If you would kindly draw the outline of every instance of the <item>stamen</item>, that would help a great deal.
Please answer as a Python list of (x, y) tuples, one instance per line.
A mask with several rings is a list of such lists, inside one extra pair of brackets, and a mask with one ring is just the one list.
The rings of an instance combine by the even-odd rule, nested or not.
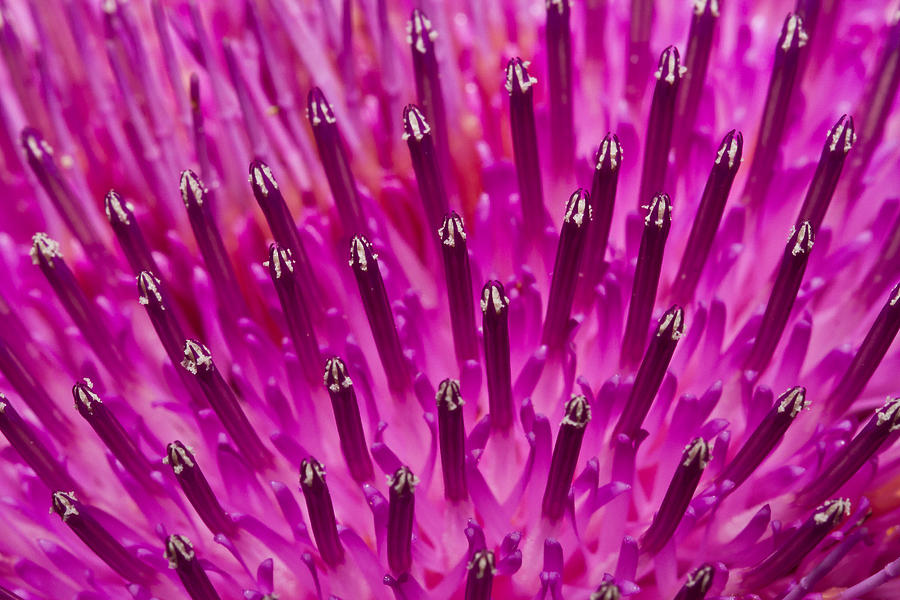
[(132, 477), (149, 491), (155, 494), (159, 489), (159, 485), (150, 478), (150, 464), (137, 448), (133, 439), (125, 430), (116, 417), (105, 405), (93, 390), (93, 384), (90, 379), (85, 379), (73, 386), (73, 394), (75, 406), (79, 413), (88, 423), (115, 457)]
[(673, 297), (679, 302), (686, 303), (691, 301), (705, 265), (723, 214), (726, 202), (736, 175), (742, 161), (743, 137), (741, 133), (731, 130), (723, 139), (704, 189), (677, 275), (673, 284)]
[[(858, 114), (863, 115), (858, 132), (860, 143), (852, 158), (848, 168), (853, 181), (851, 188), (856, 188), (865, 173), (873, 155), (881, 143), (888, 117), (891, 111), (900, 81), (900, 19), (896, 18), (890, 26), (876, 65), (871, 71), (857, 108)], [(857, 193), (855, 189), (851, 189), (851, 194)]]
[(0, 393), (0, 429), (12, 447), (45, 485), (50, 489), (78, 489), (74, 481), (63, 467), (53, 456), (36, 435), (29, 424), (21, 418), (4, 394)]
[(807, 43), (807, 34), (801, 17), (795, 13), (791, 13), (785, 19), (775, 51), (774, 62), (766, 99), (757, 136), (757, 145), (754, 152), (744, 193), (744, 202), (753, 206), (758, 206), (765, 200), (779, 154), (792, 95), (803, 54), (801, 50)]
[(135, 583), (144, 582), (154, 579), (153, 572), (130, 553), (95, 519), (90, 510), (76, 499), (74, 492), (55, 491), (52, 496), (52, 511), (59, 515), (64, 523), (105, 563), (128, 582)]
[(801, 562), (850, 512), (850, 499), (833, 499), (825, 502), (787, 539), (781, 541), (774, 552), (751, 570), (744, 578), (742, 584), (747, 589), (758, 589), (792, 572)]
[(439, 384), (436, 398), (438, 413), (439, 444), (444, 485), (446, 499), (453, 501), (462, 501), (468, 497), (467, 485), (465, 475), (466, 443), (462, 406), (464, 402), (460, 395), (459, 382), (452, 379), (446, 379)]
[(452, 211), (444, 217), (438, 233), (441, 244), (451, 324), (457, 360), (461, 366), (466, 360), (478, 360), (478, 347), (475, 318), (471, 273), (465, 233), (462, 218)]
[(228, 254), (211, 210), (212, 196), (198, 176), (192, 170), (186, 170), (181, 173), (180, 191), (198, 247), (218, 298), (219, 307), (233, 324), (237, 321), (239, 315), (246, 315), (248, 311)]
[(468, 572), (466, 584), (465, 600), (491, 600), (493, 577), (496, 572), (494, 551), (483, 549), (475, 552), (467, 566)]
[(844, 413), (859, 396), (878, 367), (900, 329), (900, 283), (891, 292), (887, 301), (870, 329), (839, 382), (829, 396), (826, 403), (830, 415), (836, 418)]
[(635, 269), (635, 273), (622, 347), (621, 364), (630, 367), (637, 363), (645, 349), (648, 329), (657, 292), (664, 250), (671, 224), (672, 205), (669, 196), (665, 194), (659, 194), (653, 198), (649, 205), (644, 207), (647, 211), (644, 221), (644, 228)]
[(821, 225), (834, 193), (847, 155), (856, 140), (853, 118), (843, 115), (828, 133), (815, 173), (806, 194), (803, 205), (797, 218), (797, 225), (808, 220), (814, 231), (818, 231)]
[(102, 266), (109, 260), (105, 249), (93, 228), (91, 219), (83, 209), (86, 204), (60, 171), (54, 159), (54, 150), (39, 132), (35, 128), (27, 127), (21, 131), (21, 143), (24, 148), (27, 162), (68, 229), (74, 235), (85, 251), (97, 265)]
[(573, 172), (576, 141), (574, 126), (574, 108), (570, 16), (571, 10), (569, 0), (546, 0), (546, 31), (550, 130), (551, 134), (551, 168), (553, 173), (560, 177), (567, 177)]
[(691, 441), (685, 449), (668, 488), (660, 508), (642, 540), (643, 551), (654, 554), (660, 551), (671, 538), (681, 521), (696, 490), (705, 468), (710, 460), (709, 448), (704, 438), (698, 437)]
[(33, 264), (38, 265), (63, 307), (99, 359), (111, 370), (118, 370), (121, 366), (123, 372), (130, 372), (124, 367), (126, 363), (106, 326), (106, 322), (98, 313), (95, 307), (84, 294), (62, 256), (59, 244), (44, 233), (36, 233), (33, 237), (33, 246), (30, 254)]
[(684, 310), (679, 306), (673, 305), (659, 319), (658, 326), (637, 372), (629, 398), (617, 423), (612, 439), (615, 439), (618, 434), (624, 434), (633, 439), (637, 438), (643, 421), (648, 413), (666, 372), (679, 339), (684, 336)]
[(789, 389), (778, 398), (770, 410), (748, 438), (731, 462), (727, 464), (718, 477), (719, 482), (729, 481), (733, 483), (732, 491), (742, 485), (746, 480), (768, 456), (781, 441), (790, 425), (799, 414), (810, 405), (806, 398), (806, 389), (798, 386)]
[(506, 89), (509, 94), (510, 123), (519, 194), (523, 216), (523, 229), (529, 236), (539, 234), (543, 227), (544, 219), (544, 200), (533, 103), (533, 87), (538, 80), (529, 74), (526, 63), (517, 57), (510, 60), (506, 68)]
[(542, 336), (542, 344), (546, 344), (554, 352), (561, 350), (568, 339), (570, 317), (578, 275), (588, 231), (591, 223), (591, 198), (583, 188), (579, 188), (569, 198), (560, 235), (553, 271)]
[(584, 275), (583, 292), (587, 295), (593, 297), (593, 291), (601, 276), (611, 227), (621, 163), (623, 159), (623, 151), (621, 143), (615, 134), (607, 133), (595, 154), (595, 167), (590, 195), (591, 201), (591, 223), (588, 229), (586, 246), (583, 254), (581, 271)]
[(316, 383), (321, 375), (320, 369), (321, 361), (318, 344), (310, 315), (307, 311), (300, 284), (298, 280), (292, 251), (275, 242), (269, 246), (269, 257), (264, 266), (268, 268), (271, 279), (278, 295), (289, 333), (296, 353), (308, 383)]
[(189, 83), (189, 87), (191, 114), (191, 122), (195, 151), (200, 168), (200, 172), (203, 178), (210, 179), (213, 177), (213, 173), (209, 156), (209, 151), (204, 124), (204, 118), (200, 96), (199, 78), (196, 73), (191, 72)]
[(589, 600), (620, 600), (622, 595), (620, 587), (611, 580), (601, 583), (598, 587), (595, 592), (592, 593)]
[(333, 357), (326, 362), (324, 380), (326, 388), (330, 397), (341, 449), (351, 475), (356, 482), (362, 483), (373, 479), (373, 467), (366, 442), (354, 385), (349, 376), (345, 363), (339, 357)]
[(762, 321), (752, 349), (743, 367), (758, 374), (763, 372), (769, 363), (781, 337), (800, 287), (814, 241), (813, 230), (809, 222), (805, 222), (793, 229), (781, 261)]
[(336, 119), (332, 108), (320, 88), (315, 87), (310, 90), (307, 100), (307, 115), (311, 125), (320, 159), (346, 236), (351, 232), (367, 232), (366, 220), (363, 213), (355, 179), (351, 170), (342, 138), (336, 124)]
[(182, 490), (199, 517), (212, 533), (233, 536), (236, 530), (234, 523), (224, 510), (204, 475), (195, 457), (191, 448), (177, 440), (167, 445), (167, 455), (162, 461), (170, 466)]
[[(412, 12), (407, 28), (407, 43), (410, 44), (418, 104), (424, 112), (426, 120), (431, 126), (441, 173), (449, 173), (451, 168), (449, 144), (449, 131), (447, 127), (446, 110), (434, 42), (438, 34), (432, 28), (432, 23), (420, 9), (416, 8)], [(440, 214), (446, 212), (446, 208)]]
[(219, 600), (220, 597), (197, 559), (196, 554), (190, 541), (184, 536), (175, 534), (168, 537), (166, 541), (165, 557), (169, 562), (169, 567), (175, 570), (185, 589), (192, 600)]
[(158, 272), (158, 268), (134, 215), (131, 203), (125, 201), (115, 190), (110, 190), (107, 194), (105, 200), (105, 212), (115, 235), (132, 270), (137, 273), (146, 270)]
[(440, 226), (443, 217), (448, 211), (449, 205), (439, 166), (432, 134), (432, 130), (421, 110), (413, 104), (409, 104), (404, 108), (403, 113), (404, 138), (409, 149), (411, 160), (427, 221), (427, 226), (432, 229)]
[(709, 564), (704, 564), (691, 572), (688, 576), (688, 580), (679, 591), (674, 600), (703, 600), (712, 586), (715, 575), (715, 570), (713, 566)]
[(364, 236), (356, 235), (351, 242), (349, 263), (353, 270), (378, 353), (387, 377), (389, 388), (396, 393), (403, 393), (411, 388), (411, 379), (378, 263), (370, 243)]
[(272, 455), (263, 444), (240, 405), (234, 392), (226, 382), (214, 364), (210, 353), (207, 347), (194, 340), (187, 340), (184, 344), (182, 367), (196, 378), (210, 405), (216, 413), (232, 440), (244, 457), (253, 467), (260, 469), (271, 464)]
[(411, 545), (415, 500), (414, 491), (420, 480), (405, 466), (401, 466), (389, 480), (389, 500), (387, 542), (388, 563), (392, 572), (397, 575), (408, 572), (412, 562), (411, 553)]
[(591, 409), (586, 397), (582, 395), (574, 395), (566, 404), (565, 415), (561, 423), (552, 455), (548, 478), (542, 502), (542, 515), (553, 522), (560, 520), (565, 511), (586, 427), (591, 418)]
[(869, 420), (850, 442), (840, 448), (825, 468), (822, 469), (819, 476), (801, 492), (800, 496), (806, 503), (811, 504), (831, 495), (835, 492), (855, 474), (875, 455), (888, 439), (891, 433), (900, 428), (900, 398), (889, 398), (885, 403)]
[(300, 469), (300, 486), (306, 501), (310, 523), (317, 546), (324, 561), (330, 566), (335, 567), (344, 561), (344, 550), (338, 535), (336, 520), (331, 496), (324, 478), (325, 472), (324, 466), (313, 457), (308, 457), (301, 462)]
[(680, 83), (686, 71), (680, 64), (680, 57), (676, 46), (669, 46), (661, 54), (656, 75), (656, 82), (648, 121), (639, 196), (639, 202), (662, 192), (666, 187), (666, 178), (675, 114), (675, 104)]
[(498, 280), (487, 281), (482, 291), (481, 306), (483, 314), (483, 329), (485, 360), (485, 373), (487, 381), (489, 400), (489, 410), (492, 428), (501, 431), (507, 431), (513, 423), (514, 412), (512, 392), (508, 314), (509, 302), (502, 285)]
[(686, 70), (676, 101), (676, 111), (678, 127), (682, 139), (685, 143), (693, 136), (694, 126), (701, 101), (717, 22), (719, 15), (719, 0), (698, 0), (694, 2), (684, 62)]
[(299, 282), (298, 291), (302, 291), (300, 298), (311, 317), (316, 318), (322, 311), (318, 282), (292, 216), (279, 187), (269, 167), (261, 161), (255, 159), (250, 165), (248, 178), (255, 197), (264, 215), (275, 241), (282, 247), (290, 250), (294, 270)]

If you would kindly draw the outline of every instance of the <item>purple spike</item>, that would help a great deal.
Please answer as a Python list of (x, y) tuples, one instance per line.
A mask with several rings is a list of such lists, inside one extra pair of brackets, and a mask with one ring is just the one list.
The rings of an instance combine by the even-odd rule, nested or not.
[(192, 170), (186, 170), (181, 173), (180, 191), (198, 247), (218, 298), (219, 309), (225, 313), (234, 326), (240, 315), (246, 315), (248, 311), (227, 251), (213, 216), (211, 204), (213, 200), (212, 195), (197, 175)]
[(307, 457), (301, 461), (300, 470), (300, 487), (306, 501), (311, 526), (316, 544), (323, 559), (328, 565), (333, 567), (342, 563), (344, 559), (344, 549), (338, 536), (337, 525), (331, 496), (324, 478), (325, 474), (324, 466), (313, 457)]
[(114, 571), (130, 583), (140, 583), (154, 580), (154, 573), (127, 550), (95, 519), (90, 510), (77, 500), (73, 492), (55, 491), (52, 496), (52, 511), (59, 515), (64, 523), (102, 560)]
[(573, 172), (576, 143), (574, 124), (574, 106), (570, 20), (571, 8), (568, 0), (547, 0), (546, 5), (546, 31), (550, 130), (551, 134), (551, 169), (555, 176), (566, 177)]
[(542, 344), (546, 344), (551, 351), (561, 351), (568, 338), (570, 316), (584, 248), (591, 223), (591, 198), (585, 189), (579, 188), (570, 197), (566, 205), (566, 209), (556, 254), (542, 336)]
[(595, 154), (595, 167), (590, 195), (591, 201), (591, 223), (588, 229), (586, 246), (582, 260), (581, 271), (585, 279), (583, 292), (593, 298), (593, 291), (602, 274), (612, 220), (621, 164), (623, 159), (623, 149), (618, 137), (612, 133), (607, 133)]
[(403, 111), (404, 139), (407, 143), (413, 168), (426, 217), (428, 228), (432, 230), (440, 226), (443, 217), (450, 209), (437, 157), (431, 128), (422, 111), (415, 104), (408, 104)]
[(19, 335), (28, 336), (23, 331), (13, 331), (0, 332), (0, 370), (8, 383), (12, 386), (40, 421), (58, 440), (70, 439), (71, 431), (67, 419), (57, 407), (43, 386), (31, 373), (39, 371), (40, 365), (34, 363), (26, 349), (21, 346), (23, 340), (28, 338)]
[(331, 402), (342, 452), (352, 477), (359, 484), (373, 479), (373, 467), (366, 442), (354, 385), (349, 376), (345, 363), (339, 357), (332, 357), (326, 363), (324, 380)]
[[(895, 16), (887, 32), (885, 42), (882, 48), (876, 65), (871, 71), (857, 108), (857, 113), (862, 115), (858, 132), (861, 144), (852, 158), (848, 169), (851, 173), (855, 184), (858, 184), (865, 172), (874, 153), (881, 143), (887, 119), (891, 112), (900, 82), (900, 19)], [(854, 189), (851, 194), (857, 193)]]
[(552, 455), (548, 478), (542, 502), (542, 515), (553, 522), (560, 520), (565, 511), (580, 452), (585, 430), (591, 418), (591, 409), (586, 396), (574, 394), (566, 404), (564, 417), (561, 423)]
[(488, 387), (489, 409), (492, 428), (501, 431), (508, 431), (513, 423), (514, 410), (512, 392), (508, 314), (509, 310), (509, 300), (501, 283), (495, 279), (486, 283), (482, 291), (481, 300), (481, 307), (483, 314), (483, 329), (485, 360), (485, 373)]
[(528, 73), (526, 63), (519, 58), (513, 58), (508, 63), (506, 69), (506, 89), (509, 94), (510, 123), (519, 194), (522, 211), (524, 231), (530, 235), (537, 235), (542, 231), (545, 215), (544, 199), (533, 104), (533, 87), (537, 80)]
[(759, 206), (765, 199), (779, 153), (783, 137), (791, 99), (802, 57), (801, 49), (807, 44), (807, 34), (801, 17), (795, 13), (790, 13), (785, 19), (775, 51), (774, 63), (766, 100), (757, 136), (757, 144), (754, 152), (744, 193), (744, 202)]
[(93, 384), (89, 378), (75, 384), (73, 388), (73, 395), (77, 411), (88, 423), (115, 457), (135, 480), (152, 493), (157, 493), (161, 491), (159, 485), (150, 477), (151, 465), (138, 449), (132, 436), (127, 433), (116, 417), (105, 405), (93, 390)]
[(452, 379), (445, 379), (439, 385), (436, 397), (438, 411), (439, 444), (444, 485), (444, 493), (446, 498), (451, 501), (463, 501), (468, 497), (468, 493), (465, 473), (466, 461), (466, 439), (462, 407), (464, 402), (460, 395), (459, 382)]
[(391, 309), (377, 259), (370, 242), (364, 236), (356, 235), (351, 242), (349, 263), (353, 270), (378, 353), (387, 377), (390, 389), (396, 393), (402, 393), (411, 389), (411, 378)]
[(709, 444), (701, 437), (697, 437), (688, 444), (683, 453), (660, 507), (642, 540), (642, 549), (651, 554), (659, 552), (672, 537), (682, 519), (695, 492), (703, 473), (710, 459)]
[(653, 336), (636, 375), (628, 401), (617, 423), (612, 439), (615, 440), (618, 434), (624, 434), (633, 439), (637, 438), (642, 424), (658, 391), (679, 339), (684, 336), (684, 310), (679, 306), (673, 305), (660, 317), (656, 332)]
[(340, 219), (346, 236), (353, 232), (367, 232), (366, 221), (362, 211), (360, 199), (355, 180), (353, 176), (332, 108), (318, 87), (314, 87), (308, 94), (307, 113), (315, 139), (319, 154)]
[(649, 115), (639, 195), (639, 203), (663, 191), (666, 186), (666, 176), (671, 145), (673, 127), (675, 119), (675, 104), (680, 83), (685, 73), (685, 68), (681, 66), (679, 53), (675, 46), (669, 46), (661, 54), (655, 76), (657, 80), (655, 86)]
[(620, 600), (622, 596), (621, 588), (612, 580), (602, 582), (591, 595), (589, 600)]
[(255, 197), (263, 213), (274, 238), (279, 245), (291, 251), (291, 256), (294, 262), (294, 271), (302, 284), (302, 288), (305, 292), (302, 298), (310, 315), (314, 318), (325, 312), (320, 303), (321, 296), (314, 270), (282, 193), (268, 165), (259, 160), (255, 160), (250, 163), (248, 179)]
[(805, 222), (793, 229), (781, 261), (771, 293), (752, 349), (745, 363), (744, 368), (761, 374), (768, 365), (781, 337), (800, 287), (814, 241), (813, 230), (809, 222)]
[(876, 319), (840, 380), (825, 402), (830, 415), (835, 418), (841, 416), (859, 396), (881, 362), (900, 329), (900, 283), (891, 292), (889, 298)]
[(724, 212), (725, 205), (735, 177), (742, 161), (743, 137), (741, 133), (731, 130), (724, 138), (719, 147), (716, 158), (705, 186), (673, 287), (673, 296), (678, 302), (687, 303), (691, 301), (705, 265)]
[(222, 507), (204, 475), (191, 449), (180, 441), (176, 440), (167, 445), (167, 453), (163, 462), (171, 466), (174, 474), (188, 500), (203, 522), (213, 534), (221, 534), (231, 537), (236, 531), (235, 525)]
[(685, 71), (676, 102), (675, 113), (682, 142), (688, 143), (694, 132), (694, 125), (701, 102), (716, 26), (720, 12), (720, 0), (699, 0), (694, 2), (684, 61)]
[(875, 455), (888, 439), (891, 433), (900, 428), (900, 398), (889, 398), (885, 403), (869, 420), (850, 442), (840, 448), (828, 464), (820, 471), (820, 476), (815, 479), (801, 492), (800, 497), (808, 504), (812, 504), (834, 493), (855, 474)]
[(623, 366), (632, 367), (639, 361), (646, 347), (648, 328), (656, 297), (665, 246), (671, 225), (672, 204), (667, 194), (658, 194), (646, 207), (647, 213), (644, 219), (644, 228), (635, 269), (635, 273), (622, 347), (621, 362)]
[(41, 442), (28, 423), (21, 418), (4, 394), (0, 393), (0, 429), (12, 447), (29, 467), (35, 472), (40, 480), (50, 489), (64, 489), (75, 490), (80, 489), (64, 468)]
[(169, 562), (169, 567), (175, 570), (191, 600), (220, 600), (219, 596), (205, 572), (201, 566), (191, 543), (184, 535), (169, 535), (166, 541), (165, 557)]
[(798, 386), (789, 389), (780, 396), (766, 415), (756, 428), (749, 436), (734, 458), (728, 463), (718, 477), (718, 482), (733, 481), (732, 491), (744, 483), (780, 442), (793, 421), (810, 404), (806, 399), (806, 389)]
[(236, 396), (214, 364), (209, 349), (195, 340), (187, 340), (183, 347), (183, 359), (180, 364), (185, 370), (196, 378), (210, 405), (216, 413), (232, 440), (246, 460), (255, 468), (261, 469), (271, 464), (272, 455), (262, 442), (242, 409)]
[(316, 383), (321, 375), (320, 367), (321, 363), (319, 347), (310, 315), (307, 311), (304, 301), (301, 283), (298, 279), (292, 251), (275, 242), (269, 246), (268, 259), (263, 265), (267, 267), (278, 296), (296, 354), (309, 384)]
[(856, 140), (853, 118), (844, 114), (829, 131), (814, 175), (806, 194), (802, 207), (796, 221), (798, 225), (806, 220), (810, 223), (814, 231), (819, 231), (836, 188), (847, 155)]
[(444, 218), (438, 233), (441, 244), (454, 346), (457, 360), (461, 365), (468, 360), (478, 360), (478, 346), (475, 320), (474, 303), (469, 256), (468, 255), (466, 237), (462, 218), (452, 210)]
[(687, 581), (679, 591), (674, 600), (703, 600), (711, 588), (714, 580), (715, 572), (715, 568), (709, 564), (704, 564), (689, 573)]
[(106, 322), (98, 313), (95, 307), (84, 294), (62, 256), (59, 244), (44, 233), (37, 233), (32, 237), (33, 245), (30, 253), (33, 264), (39, 267), (66, 311), (94, 352), (109, 370), (116, 370), (128, 374), (131, 370), (125, 367), (126, 363), (106, 326)]
[(496, 572), (494, 551), (482, 549), (475, 552), (472, 557), (467, 566), (468, 573), (467, 576), (465, 594), (465, 600), (491, 600), (493, 577)]
[(21, 143), (25, 151), (27, 162), (67, 227), (77, 239), (86, 252), (97, 265), (102, 267), (108, 260), (107, 252), (93, 228), (89, 213), (85, 213), (83, 200), (62, 174), (53, 158), (54, 150), (35, 128), (27, 127), (21, 132)]
[(434, 41), (437, 36), (428, 17), (419, 9), (415, 7), (407, 24), (407, 43), (410, 44), (418, 104), (424, 112), (427, 123), (431, 124), (441, 173), (449, 173), (451, 168), (451, 157), (449, 147), (449, 130), (447, 124), (447, 117)]
[(749, 571), (744, 577), (742, 584), (746, 589), (758, 589), (766, 586), (773, 581), (791, 573), (801, 562), (850, 512), (850, 501), (846, 499), (832, 499), (819, 506), (811, 516), (795, 531), (778, 545), (773, 553)]
[(130, 202), (126, 202), (116, 191), (110, 189), (105, 198), (105, 212), (115, 235), (132, 270), (136, 273), (147, 270), (155, 272), (159, 270), (148, 245), (134, 216), (133, 208)]
[(411, 545), (415, 500), (414, 491), (420, 480), (405, 466), (401, 466), (391, 477), (389, 483), (389, 502), (387, 540), (388, 562), (391, 570), (396, 576), (408, 572), (412, 562), (411, 551)]

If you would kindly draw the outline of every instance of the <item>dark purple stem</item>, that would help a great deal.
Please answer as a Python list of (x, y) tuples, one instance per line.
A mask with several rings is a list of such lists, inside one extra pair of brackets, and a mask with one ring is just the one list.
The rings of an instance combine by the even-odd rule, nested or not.
[(478, 360), (478, 347), (475, 321), (474, 302), (470, 265), (464, 228), (462, 218), (452, 211), (444, 217), (438, 233), (441, 244), (451, 324), (457, 361), (461, 365), (467, 360)]
[(483, 549), (475, 552), (467, 566), (468, 571), (466, 583), (465, 600), (491, 600), (492, 587), (495, 570), (495, 557), (493, 551)]
[(168, 444), (167, 449), (167, 455), (162, 461), (170, 466), (181, 488), (188, 500), (203, 522), (213, 534), (223, 534), (231, 537), (236, 531), (234, 523), (224, 510), (204, 475), (191, 449), (177, 440)]
[(572, 57), (570, 22), (570, 3), (566, 0), (549, 0), (546, 5), (546, 32), (550, 129), (551, 133), (551, 167), (554, 174), (559, 177), (567, 177), (574, 171), (575, 144)]
[(389, 500), (387, 542), (387, 550), (389, 567), (395, 575), (400, 575), (408, 572), (412, 564), (411, 549), (412, 531), (414, 519), (415, 496), (414, 492), (419, 480), (406, 466), (402, 466), (394, 473), (389, 482)]
[(201, 566), (191, 543), (185, 536), (175, 534), (168, 537), (166, 541), (165, 557), (169, 562), (169, 567), (175, 570), (191, 600), (220, 600), (219, 596), (205, 572)]
[(574, 395), (566, 404), (565, 415), (561, 423), (552, 455), (548, 478), (542, 502), (542, 515), (553, 522), (560, 520), (565, 511), (586, 428), (591, 418), (591, 408), (585, 396)]
[(786, 325), (802, 281), (814, 240), (812, 228), (808, 222), (804, 222), (793, 230), (783, 255), (775, 281), (752, 349), (744, 365), (745, 369), (761, 374), (769, 364)]
[(159, 271), (150, 249), (135, 218), (131, 203), (125, 201), (116, 191), (112, 190), (106, 194), (105, 203), (105, 212), (114, 233), (133, 272), (138, 273), (145, 270), (155, 272)]
[(448, 212), (449, 206), (433, 138), (432, 130), (422, 111), (415, 104), (409, 104), (404, 108), (403, 115), (404, 138), (407, 144), (427, 222), (427, 228), (433, 231), (440, 226), (444, 215)]
[(336, 356), (326, 362), (324, 380), (331, 402), (342, 452), (352, 477), (359, 484), (373, 479), (373, 467), (366, 442), (354, 385), (350, 378), (344, 361)]
[(644, 219), (644, 229), (639, 250), (623, 340), (621, 362), (623, 366), (632, 367), (639, 361), (645, 349), (648, 329), (657, 293), (665, 246), (671, 225), (672, 204), (668, 195), (661, 194), (654, 197), (646, 208), (647, 213)]
[(331, 496), (324, 477), (325, 471), (323, 465), (314, 458), (308, 457), (301, 462), (300, 469), (300, 486), (305, 499), (309, 515), (309, 519), (317, 547), (324, 561), (330, 566), (335, 567), (344, 561), (344, 550), (338, 535), (336, 519)]
[(514, 412), (512, 392), (508, 314), (509, 302), (502, 285), (499, 281), (493, 280), (486, 283), (482, 291), (481, 304), (483, 315), (483, 329), (485, 360), (485, 373), (488, 387), (489, 407), (492, 427), (500, 431), (507, 431), (513, 423)]
[(418, 103), (423, 109), (427, 122), (432, 125), (440, 172), (449, 174), (451, 166), (451, 157), (449, 147), (450, 132), (448, 128), (446, 109), (442, 89), (440, 72), (434, 44), (437, 34), (432, 28), (431, 22), (421, 10), (417, 8), (412, 11), (407, 27), (407, 41), (410, 45)]
[(592, 219), (588, 229), (586, 245), (581, 265), (581, 271), (583, 275), (583, 293), (592, 298), (594, 288), (601, 279), (612, 221), (621, 163), (623, 159), (623, 151), (621, 143), (615, 134), (607, 133), (595, 154), (595, 166), (590, 194)]
[(676, 101), (675, 115), (677, 116), (677, 128), (680, 133), (679, 137), (685, 149), (689, 148), (690, 140), (694, 133), (694, 126), (702, 98), (715, 30), (721, 7), (719, 0), (699, 0), (694, 3), (684, 60), (685, 72)]
[(544, 197), (534, 112), (534, 94), (533, 87), (537, 80), (528, 73), (525, 63), (519, 58), (512, 58), (506, 66), (506, 89), (509, 95), (510, 124), (514, 157), (523, 222), (523, 229), (531, 236), (540, 234), (543, 228), (545, 217)]
[(713, 566), (709, 564), (704, 564), (689, 573), (687, 582), (682, 587), (673, 600), (703, 600), (706, 596), (712, 586), (715, 575), (715, 570)]
[(829, 131), (814, 175), (806, 194), (802, 207), (796, 221), (798, 225), (805, 221), (809, 222), (814, 231), (818, 231), (824, 219), (840, 177), (846, 157), (856, 139), (853, 118), (844, 114)]
[(438, 417), (439, 443), (445, 496), (448, 500), (455, 502), (462, 501), (468, 497), (468, 493), (465, 473), (466, 453), (466, 441), (462, 407), (464, 403), (460, 395), (459, 382), (452, 379), (446, 379), (440, 383), (436, 397)]

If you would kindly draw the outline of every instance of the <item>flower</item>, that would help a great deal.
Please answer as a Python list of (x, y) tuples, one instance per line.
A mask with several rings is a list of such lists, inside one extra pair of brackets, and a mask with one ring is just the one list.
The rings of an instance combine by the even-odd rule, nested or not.
[(425, 3), (411, 12), (386, 2), (76, 2), (8, 2), (0, 4), (2, 175), (7, 197), (0, 246), (5, 281), (0, 297), (0, 429), (6, 439), (0, 473), (4, 518), (0, 543), (0, 597), (7, 598), (375, 598), (783, 598), (896, 598), (899, 402), (894, 376), (900, 356), (890, 348), (900, 326), (900, 217), (890, 184), (898, 159), (894, 115), (900, 48), (899, 16), (865, 3), (695, 0), (694, 5), (588, 2)]

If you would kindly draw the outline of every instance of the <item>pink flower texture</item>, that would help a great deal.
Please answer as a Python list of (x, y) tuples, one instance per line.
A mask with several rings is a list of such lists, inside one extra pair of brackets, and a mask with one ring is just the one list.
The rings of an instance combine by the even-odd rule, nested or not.
[(341, 600), (894, 599), (900, 597), (900, 384), (900, 352), (890, 350), (900, 324), (900, 205), (896, 190), (900, 115), (892, 111), (900, 77), (900, 6), (861, 0), (511, 0), (478, 3), (471, 0), (0, 0), (0, 173), (4, 198), (0, 228), (0, 389), (0, 600)]

